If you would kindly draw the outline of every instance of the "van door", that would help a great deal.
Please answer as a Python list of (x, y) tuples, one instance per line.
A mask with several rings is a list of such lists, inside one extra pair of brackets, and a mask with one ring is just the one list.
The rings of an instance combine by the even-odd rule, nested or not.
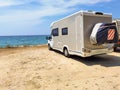
[(53, 36), (50, 36), (48, 40), (48, 43), (52, 49), (53, 47)]

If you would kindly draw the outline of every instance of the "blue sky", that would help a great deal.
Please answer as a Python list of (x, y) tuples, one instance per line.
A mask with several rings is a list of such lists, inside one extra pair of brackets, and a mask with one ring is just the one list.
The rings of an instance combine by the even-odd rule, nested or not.
[(88, 10), (99, 11), (107, 13), (111, 13), (113, 14), (113, 18), (120, 18), (120, 13), (119, 9), (120, 5), (120, 1), (118, 0), (0, 0), (0, 36), (15, 35), (45, 35), (50, 33), (50, 24), (54, 21), (60, 19), (64, 17), (80, 10)]

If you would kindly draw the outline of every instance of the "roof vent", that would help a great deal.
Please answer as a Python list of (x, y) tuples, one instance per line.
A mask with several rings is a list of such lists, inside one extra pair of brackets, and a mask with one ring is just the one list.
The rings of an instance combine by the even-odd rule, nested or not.
[(96, 12), (95, 14), (99, 15), (103, 15), (103, 13), (101, 12)]

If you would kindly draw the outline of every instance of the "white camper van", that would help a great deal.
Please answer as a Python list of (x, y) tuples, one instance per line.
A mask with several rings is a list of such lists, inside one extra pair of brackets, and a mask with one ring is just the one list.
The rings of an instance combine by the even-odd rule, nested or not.
[[(62, 19), (57, 21), (53, 22), (50, 27), (51, 27), (51, 34), (48, 38), (48, 46), (50, 50), (52, 49), (57, 50), (63, 52), (66, 57), (68, 57), (71, 55), (77, 55), (83, 57), (87, 57), (100, 54), (108, 53), (113, 51), (113, 43), (116, 42), (117, 38), (116, 36), (117, 34), (115, 27), (116, 28), (114, 24), (112, 24), (112, 15), (110, 14), (106, 14), (99, 12), (94, 12), (80, 11), (76, 13)], [(113, 31), (112, 36), (111, 38), (109, 34), (108, 36), (110, 30)], [(101, 32), (101, 28), (102, 28), (106, 29), (102, 31), (102, 34)], [(115, 28), (111, 28), (112, 27), (113, 27)], [(99, 32), (100, 30), (100, 33), (97, 32)], [(99, 36), (100, 34), (100, 38)]]
[(112, 21), (117, 24), (116, 25), (118, 31), (119, 39), (117, 43), (115, 43), (114, 48), (115, 51), (119, 46), (120, 48), (120, 19), (116, 19)]

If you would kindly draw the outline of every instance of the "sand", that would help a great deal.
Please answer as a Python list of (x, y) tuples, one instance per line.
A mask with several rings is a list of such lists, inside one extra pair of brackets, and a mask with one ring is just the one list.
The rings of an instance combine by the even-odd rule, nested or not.
[(83, 58), (76, 56), (72, 56), (69, 58), (64, 57), (61, 52), (51, 51), (48, 50), (46, 44), (45, 46), (27, 47), (20, 48), (16, 48), (0, 49), (0, 90), (120, 90), (120, 52), (115, 52), (105, 55), (96, 56), (88, 58)]

